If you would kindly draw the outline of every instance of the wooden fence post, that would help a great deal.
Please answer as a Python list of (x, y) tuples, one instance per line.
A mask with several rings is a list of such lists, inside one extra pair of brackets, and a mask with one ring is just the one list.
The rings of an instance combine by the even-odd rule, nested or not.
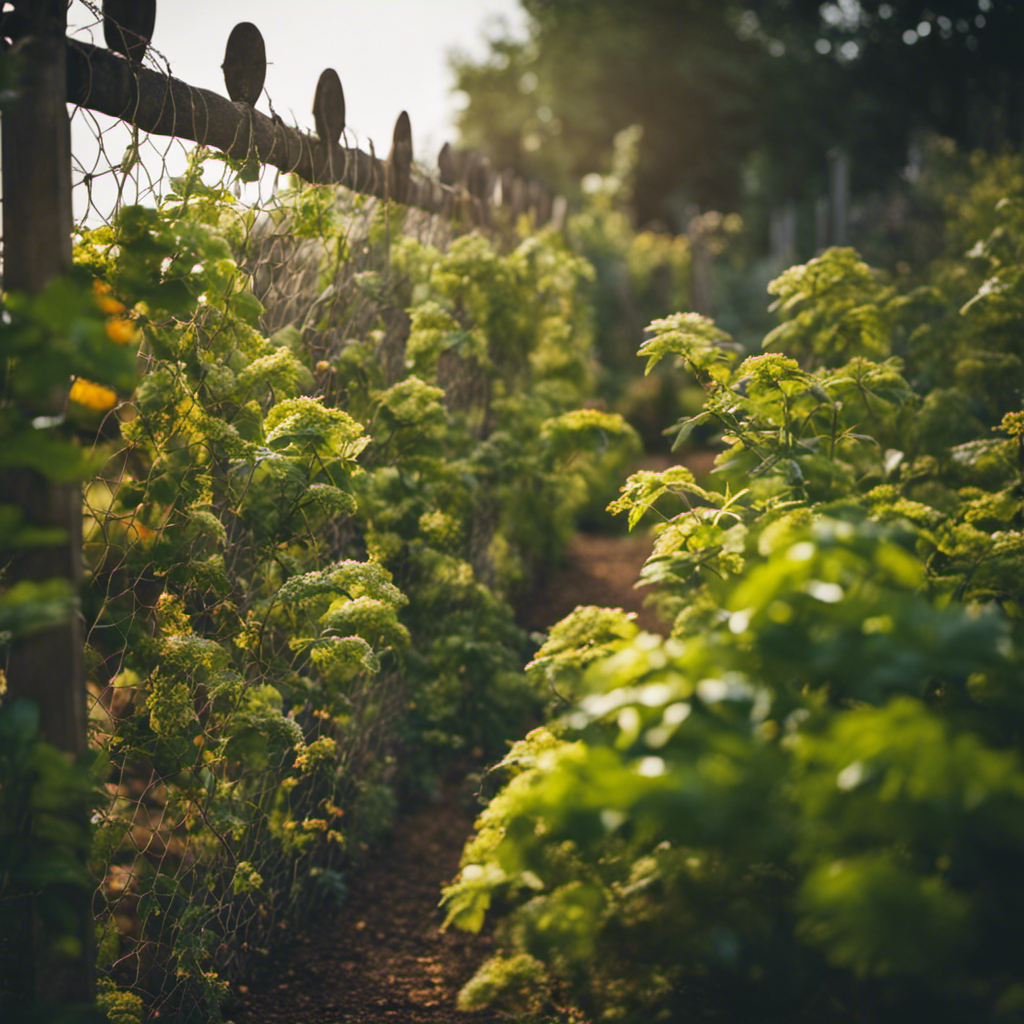
[[(3, 233), (4, 251), (3, 288), (37, 294), (49, 281), (70, 268), (72, 224), (70, 134), (66, 102), (66, 0), (18, 0), (4, 31), (13, 36), (11, 52), (21, 71), (16, 95), (2, 110)], [(76, 610), (68, 622), (14, 640), (7, 662), (7, 699), (23, 697), (39, 704), (43, 738), (73, 756), (84, 752), (86, 745), (86, 701), (83, 622)], [(18, 504), (29, 524), (60, 529), (67, 538), (60, 544), (35, 547), (13, 560), (14, 580), (66, 579), (77, 594), (81, 578), (81, 486), (52, 484), (40, 475), (28, 470), (9, 473), (3, 482), (4, 500)], [(32, 977), (23, 978), (25, 995), (43, 1006), (90, 1002), (94, 999), (93, 930), (91, 902), (85, 893), (74, 908), (80, 919), (81, 950), (74, 956), (51, 957), (34, 921), (24, 941), (32, 944)], [(61, 413), (66, 395), (60, 393), (40, 403), (39, 415)]]
[(828, 154), (829, 191), (831, 214), (831, 233), (830, 244), (838, 246), (848, 245), (848, 238), (850, 203), (850, 162), (848, 153), (841, 148), (834, 148)]

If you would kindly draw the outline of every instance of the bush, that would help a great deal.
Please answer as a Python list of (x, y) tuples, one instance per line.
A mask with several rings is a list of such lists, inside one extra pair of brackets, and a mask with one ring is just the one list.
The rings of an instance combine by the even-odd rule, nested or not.
[[(718, 489), (700, 487), (685, 469), (633, 475), (614, 507), (636, 524), (655, 505), (663, 519), (642, 578), (675, 623), (668, 639), (640, 633), (625, 618), (578, 611), (555, 630), (534, 664), (572, 703), (549, 728), (518, 743), (500, 765), (507, 783), (482, 814), (458, 879), (445, 893), (450, 922), (473, 929), (495, 905), (504, 957), (531, 957), (545, 966), (532, 1019), (655, 1020), (1022, 1020), (1019, 871), (1024, 835), (1022, 580), (1024, 469), (1019, 251), (1024, 235), (1015, 193), (999, 202), (997, 228), (970, 251), (938, 259), (926, 284), (904, 293), (848, 250), (833, 250), (783, 275), (772, 287), (783, 322), (765, 342), (777, 351), (741, 359), (709, 320), (685, 313), (654, 322), (642, 356), (681, 359), (706, 392), (703, 410), (677, 424), (677, 444), (695, 427), (718, 429), (727, 447), (717, 460)], [(501, 971), (485, 967), (494, 1002), (502, 1003)], [(511, 1005), (523, 1007), (522, 976), (517, 980)]]

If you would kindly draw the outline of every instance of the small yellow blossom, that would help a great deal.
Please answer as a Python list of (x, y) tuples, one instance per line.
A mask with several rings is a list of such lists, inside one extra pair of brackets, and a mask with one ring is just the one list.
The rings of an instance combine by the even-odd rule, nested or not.
[(1024, 412), (1010, 412), (1005, 415), (998, 428), (1000, 431), (1018, 439), (1024, 444)]
[(117, 394), (110, 388), (81, 378), (77, 378), (72, 385), (69, 394), (70, 400), (78, 404), (100, 412), (106, 411), (114, 407), (117, 403)]

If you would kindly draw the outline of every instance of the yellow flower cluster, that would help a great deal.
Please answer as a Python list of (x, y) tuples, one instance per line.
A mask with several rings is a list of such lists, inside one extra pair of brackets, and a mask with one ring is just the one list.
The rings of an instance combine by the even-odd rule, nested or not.
[[(100, 312), (107, 315), (105, 331), (111, 342), (120, 346), (138, 341), (138, 331), (128, 316), (125, 305), (113, 296), (109, 284), (98, 279), (93, 281), (94, 300)], [(113, 408), (117, 403), (118, 399), (115, 391), (109, 387), (83, 378), (77, 378), (73, 382), (68, 396), (72, 402), (98, 412), (105, 412)]]
[(90, 409), (100, 412), (104, 412), (114, 407), (117, 403), (117, 396), (114, 390), (106, 386), (78, 377), (72, 384), (69, 395), (71, 401)]
[(121, 318), (110, 318), (106, 325), (106, 332), (111, 341), (119, 345), (127, 344), (133, 342), (137, 339), (137, 332), (135, 328), (129, 320)]

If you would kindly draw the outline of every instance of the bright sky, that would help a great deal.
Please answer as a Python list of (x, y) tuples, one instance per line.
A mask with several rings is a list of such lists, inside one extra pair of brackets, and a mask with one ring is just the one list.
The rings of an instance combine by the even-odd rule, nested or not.
[[(174, 75), (187, 83), (226, 95), (221, 68), (227, 36), (238, 21), (250, 21), (259, 28), (265, 40), (268, 63), (266, 89), (277, 113), (287, 122), (312, 130), (312, 101), (321, 70), (332, 66), (339, 74), (345, 94), (349, 137), (365, 150), (371, 138), (379, 155), (386, 155), (396, 119), (403, 108), (410, 114), (416, 159), (432, 159), (444, 142), (454, 138), (453, 78), (446, 60), (455, 49), (483, 55), (487, 32), (502, 20), (520, 35), (526, 22), (517, 0), (232, 0), (163, 0), (158, 6), (152, 47), (167, 59)], [(96, 20), (79, 1), (75, 0), (69, 15), (71, 25), (84, 26)], [(107, 151), (118, 160), (126, 144), (116, 134), (108, 140)], [(102, 46), (102, 28), (94, 25), (92, 39)], [(265, 95), (256, 107), (269, 114)]]

